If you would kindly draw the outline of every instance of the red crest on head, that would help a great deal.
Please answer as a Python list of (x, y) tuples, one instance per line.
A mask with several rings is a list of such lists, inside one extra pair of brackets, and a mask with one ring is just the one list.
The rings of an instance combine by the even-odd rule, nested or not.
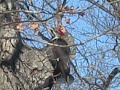
[(64, 36), (66, 32), (66, 30), (65, 26), (61, 26), (57, 29), (59, 34), (59, 35)]

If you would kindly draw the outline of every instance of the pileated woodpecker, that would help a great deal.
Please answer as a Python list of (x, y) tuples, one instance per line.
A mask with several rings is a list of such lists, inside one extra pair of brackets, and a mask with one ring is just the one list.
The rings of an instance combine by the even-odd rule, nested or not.
[[(48, 77), (42, 87), (45, 88), (45, 87), (49, 87), (50, 90), (54, 83), (54, 79), (56, 81), (60, 79), (62, 76), (63, 78), (61, 79), (65, 79), (62, 81), (68, 82), (72, 82), (74, 79), (72, 75), (70, 75), (70, 59), (69, 55), (70, 57), (70, 51), (71, 53), (70, 47), (66, 47), (54, 46), (50, 46), (47, 52), (48, 57), (54, 69), (53, 76)], [(68, 45), (68, 43), (63, 39), (65, 38), (58, 37), (60, 38), (56, 38), (51, 41), (51, 43), (59, 45)], [(60, 36), (66, 36), (64, 35), (68, 34), (68, 32), (62, 31), (59, 30), (58, 32)]]
[[(49, 60), (51, 63), (54, 69), (53, 74), (53, 76), (49, 76), (45, 81), (45, 83), (41, 86), (35, 89), (36, 90), (40, 90), (41, 87), (41, 89), (44, 88), (48, 88), (48, 90), (52, 90), (51, 89), (54, 83), (54, 81), (58, 81), (63, 83), (64, 82), (70, 83), (73, 82), (74, 79), (72, 75), (70, 75), (70, 64), (68, 63), (70, 63), (69, 59), (70, 61), (69, 56), (70, 52), (70, 48), (68, 47), (53, 46), (49, 46), (47, 50), (48, 50), (47, 53)], [(59, 45), (68, 45), (66, 41), (60, 38), (59, 38), (57, 39), (56, 39), (52, 41), (51, 42), (51, 43)]]
[[(49, 76), (45, 81), (45, 83), (41, 86), (36, 88), (35, 90), (40, 90), (41, 87), (41, 89), (44, 88), (48, 88), (48, 90), (52, 90), (51, 89), (54, 83), (54, 81), (63, 82), (61, 83), (65, 82), (69, 83), (73, 82), (74, 79), (72, 75), (70, 75), (70, 54), (71, 52), (70, 47), (67, 47), (68, 44), (67, 41), (64, 40), (64, 38), (61, 38), (64, 36), (65, 38), (65, 34), (66, 36), (68, 32), (62, 31), (62, 30), (60, 31), (59, 29), (58, 33), (60, 36), (61, 37), (56, 36), (58, 37), (53, 39), (52, 40), (50, 43), (56, 44), (61, 46), (54, 46), (54, 45), (52, 46), (48, 45), (48, 49), (47, 47), (46, 52), (48, 56), (48, 58), (52, 65), (54, 69), (53, 74), (53, 76)], [(61, 47), (62, 46), (64, 47)]]

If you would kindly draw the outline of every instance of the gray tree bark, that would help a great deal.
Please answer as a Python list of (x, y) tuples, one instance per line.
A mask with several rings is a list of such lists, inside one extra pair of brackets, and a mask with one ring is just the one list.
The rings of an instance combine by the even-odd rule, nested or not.
[[(34, 90), (34, 88), (39, 86), (43, 84), (46, 78), (48, 78), (51, 74), (52, 76), (53, 68), (47, 57), (46, 50), (49, 47), (40, 48), (42, 49), (37, 49), (25, 46), (24, 44), (23, 46), (21, 35), (20, 37), (20, 33), (17, 29), (16, 31), (16, 24), (10, 24), (10, 25), (7, 23), (12, 23), (12, 21), (15, 21), (14, 15), (18, 15), (16, 13), (12, 13), (12, 15), (8, 14), (0, 14), (0, 90)], [(7, 12), (9, 10), (15, 10), (15, 1), (17, 0), (1, 0), (0, 3), (0, 12), (5, 11), (3, 12)], [(64, 39), (66, 40), (73, 45), (75, 43), (73, 43), (74, 41), (70, 35), (67, 36), (69, 37)], [(70, 48), (72, 52), (70, 57), (71, 59), (74, 58), (75, 50), (75, 46), (74, 48)]]
[[(7, 14), (0, 14), (0, 51), (0, 86), (0, 90), (32, 90), (39, 85), (45, 82), (44, 81), (44, 80), (51, 75), (52, 75), (52, 71), (53, 69), (50, 62), (49, 61), (47, 57), (46, 52), (45, 52), (47, 47), (43, 48), (40, 50), (29, 48), (23, 45), (23, 44), (19, 35), (19, 31), (16, 30), (14, 25), (13, 24), (9, 25), (3, 26), (4, 24), (10, 22), (9, 19), (10, 17), (10, 20), (12, 16), (8, 16)], [(6, 11), (6, 13), (8, 9), (8, 5), (6, 3), (6, 1), (2, 1), (0, 4), (0, 11)]]
[(107, 0), (112, 6), (116, 15), (116, 16), (120, 21), (120, 0)]

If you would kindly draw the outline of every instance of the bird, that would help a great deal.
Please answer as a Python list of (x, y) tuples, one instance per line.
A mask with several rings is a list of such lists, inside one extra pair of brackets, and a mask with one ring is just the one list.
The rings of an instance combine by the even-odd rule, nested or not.
[[(51, 89), (54, 83), (55, 82), (57, 81), (63, 83), (72, 83), (74, 81), (74, 77), (70, 74), (70, 54), (71, 52), (70, 47), (66, 46), (68, 45), (67, 41), (65, 41), (63, 37), (65, 37), (65, 34), (66, 36), (68, 32), (62, 30), (60, 31), (59, 29), (58, 34), (60, 36), (57, 36), (50, 41), (50, 43), (57, 45), (59, 46), (57, 46), (51, 45), (53, 46), (48, 45), (48, 49), (47, 47), (46, 51), (48, 58), (52, 65), (54, 69), (53, 74), (53, 75), (48, 77), (45, 81), (44, 84), (39, 87), (40, 88), (41, 86), (41, 90), (43, 88), (46, 88), (47, 86), (48, 90), (52, 90)], [(57, 32), (52, 31), (55, 33)], [(55, 35), (57, 35), (56, 33)], [(36, 88), (35, 90), (37, 90)]]

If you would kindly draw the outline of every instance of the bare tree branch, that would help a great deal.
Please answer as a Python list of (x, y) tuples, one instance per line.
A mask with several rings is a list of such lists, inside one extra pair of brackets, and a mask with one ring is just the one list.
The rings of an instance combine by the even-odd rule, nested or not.
[(108, 13), (114, 17), (116, 17), (116, 15), (112, 13), (111, 12), (111, 11), (106, 8), (102, 5), (101, 5), (97, 2), (93, 0), (86, 0), (89, 2), (95, 5), (104, 11)]
[(67, 1), (68, 0), (64, 0), (62, 4), (62, 8), (63, 7), (66, 5)]
[(120, 67), (114, 69), (113, 70), (109, 75), (107, 79), (103, 84), (104, 89), (106, 90), (114, 78), (119, 72), (120, 74)]

